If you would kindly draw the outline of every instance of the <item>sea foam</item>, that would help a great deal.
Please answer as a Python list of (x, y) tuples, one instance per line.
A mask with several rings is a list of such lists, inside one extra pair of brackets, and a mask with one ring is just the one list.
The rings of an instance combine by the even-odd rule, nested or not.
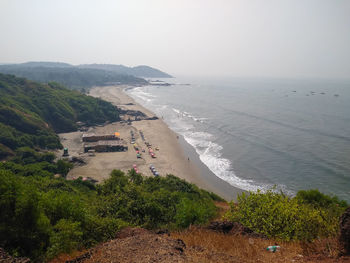
[(126, 91), (133, 97), (137, 97), (135, 98), (141, 99), (141, 101), (149, 103), (153, 101), (156, 96), (150, 93), (146, 92), (142, 89), (144, 87), (135, 87), (137, 88), (129, 89)]
[(236, 187), (244, 190), (251, 191), (256, 191), (259, 189), (263, 191), (273, 188), (273, 185), (263, 184), (256, 185), (253, 181), (240, 178), (235, 174), (233, 170), (231, 161), (227, 159), (222, 157), (222, 146), (212, 141), (215, 137), (213, 135), (205, 132), (185, 132), (183, 135), (185, 140), (195, 149), (201, 161), (217, 176), (223, 180)]
[[(254, 191), (261, 190), (263, 192), (274, 187), (273, 185), (267, 184), (259, 184), (251, 180), (241, 178), (236, 175), (232, 164), (230, 160), (222, 156), (223, 145), (222, 146), (215, 142), (215, 136), (207, 132), (199, 131), (199, 127), (195, 123), (199, 123), (203, 124), (208, 118), (195, 115), (187, 111), (183, 111), (174, 107), (169, 107), (169, 105), (161, 104), (156, 100), (156, 96), (145, 91), (144, 86), (126, 91), (135, 99), (146, 107), (153, 111), (157, 114), (162, 116), (166, 116), (165, 120), (171, 129), (184, 137), (185, 141), (193, 147), (198, 155), (202, 163), (208, 167), (210, 171), (214, 173), (218, 177), (233, 186), (243, 190)], [(278, 189), (285, 190), (285, 186), (279, 184)]]

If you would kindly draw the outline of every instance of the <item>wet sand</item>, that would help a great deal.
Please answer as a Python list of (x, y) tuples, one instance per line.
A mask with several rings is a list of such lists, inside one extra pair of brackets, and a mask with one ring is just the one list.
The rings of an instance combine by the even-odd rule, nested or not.
[[(147, 176), (153, 176), (149, 168), (149, 164), (153, 164), (161, 176), (168, 174), (172, 174), (187, 181), (195, 184), (201, 188), (211, 191), (221, 196), (227, 200), (235, 199), (237, 194), (241, 191), (215, 176), (199, 159), (193, 148), (184, 141), (182, 137), (174, 133), (160, 118), (156, 120), (148, 120), (132, 121), (131, 125), (118, 122), (109, 124), (102, 127), (91, 127), (88, 132), (101, 133), (101, 134), (119, 132), (121, 137), (127, 144), (129, 148), (127, 152), (96, 153), (96, 156), (89, 156), (83, 152), (83, 145), (81, 140), (83, 132), (77, 132), (60, 134), (61, 141), (64, 146), (69, 148), (69, 152), (71, 156), (77, 156), (85, 160), (87, 165), (77, 166), (69, 172), (67, 179), (77, 178), (80, 176), (93, 178), (101, 182), (109, 177), (110, 172), (114, 169), (119, 169), (126, 172), (132, 168), (133, 164), (136, 164), (141, 174)], [(127, 87), (123, 86), (110, 86), (106, 87), (98, 87), (94, 88), (90, 91), (90, 95), (104, 99), (125, 110), (132, 110), (141, 111), (149, 117), (154, 117), (154, 114), (137, 103), (123, 91)], [(134, 132), (136, 143), (145, 151), (140, 159), (136, 158), (136, 153), (131, 142), (130, 130)], [(157, 158), (152, 158), (148, 153), (147, 148), (140, 135), (140, 131), (142, 131), (147, 142), (151, 143)], [(156, 147), (160, 148), (157, 152)]]

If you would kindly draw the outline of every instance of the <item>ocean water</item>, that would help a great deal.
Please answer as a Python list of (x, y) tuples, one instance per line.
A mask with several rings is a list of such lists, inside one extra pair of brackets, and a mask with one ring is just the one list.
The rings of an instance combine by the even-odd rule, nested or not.
[(266, 190), (274, 187), (292, 195), (302, 189), (318, 189), (324, 193), (337, 195), (342, 199), (350, 201), (350, 81), (314, 80), (262, 79), (215, 78), (176, 78), (165, 80), (175, 85), (167, 86), (143, 86), (126, 91), (138, 102), (155, 113), (167, 123), (170, 128), (182, 136), (196, 151), (201, 161), (218, 177), (243, 190)]

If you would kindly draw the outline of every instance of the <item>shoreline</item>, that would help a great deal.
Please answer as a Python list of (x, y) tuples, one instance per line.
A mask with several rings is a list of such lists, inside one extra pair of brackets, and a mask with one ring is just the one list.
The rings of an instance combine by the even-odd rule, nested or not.
[[(80, 176), (85, 177), (89, 176), (101, 182), (109, 177), (110, 172), (114, 169), (119, 169), (126, 172), (132, 168), (133, 164), (136, 164), (140, 172), (146, 176), (153, 176), (148, 168), (150, 164), (154, 165), (161, 176), (168, 174), (172, 174), (187, 181), (196, 185), (201, 188), (217, 194), (228, 201), (236, 200), (237, 194), (243, 192), (243, 190), (236, 188), (218, 177), (213, 173), (209, 169), (200, 159), (194, 148), (186, 142), (182, 136), (177, 134), (169, 128), (163, 120), (159, 119), (143, 120), (132, 121), (130, 125), (123, 123), (114, 123), (101, 127), (90, 128), (88, 132), (109, 132), (120, 131), (122, 139), (128, 143), (129, 150), (126, 152), (118, 152), (98, 153), (93, 157), (89, 157), (81, 153), (81, 140), (82, 132), (77, 132), (62, 134), (60, 136), (63, 145), (70, 148), (73, 155), (82, 155), (87, 164), (85, 165), (76, 167), (69, 172), (67, 179), (72, 179)], [(108, 86), (104, 87), (95, 87), (90, 90), (89, 95), (103, 99), (124, 110), (129, 110), (143, 112), (148, 118), (157, 117), (154, 113), (141, 105), (128, 95), (124, 90), (133, 87), (125, 86)], [(142, 159), (137, 159), (129, 138), (131, 129), (136, 135), (136, 140), (137, 144), (144, 148), (143, 142), (138, 134), (141, 130), (147, 139), (151, 142), (154, 147), (159, 147), (159, 151), (155, 151), (157, 158), (153, 159), (146, 153), (142, 153)]]
[[(236, 200), (238, 194), (246, 191), (240, 189), (229, 184), (229, 183), (218, 177), (200, 160), (199, 156), (193, 147), (184, 139), (182, 135), (178, 134), (169, 128), (169, 127), (164, 121), (160, 119), (160, 121), (164, 123), (168, 128), (172, 132), (176, 134), (179, 138), (178, 142), (181, 146), (185, 154), (189, 156), (191, 161), (198, 169), (200, 174), (195, 176), (200, 178), (201, 182), (202, 180), (207, 187), (201, 187), (205, 189), (210, 189), (209, 191), (216, 193), (222, 197), (227, 200)], [(132, 97), (128, 95), (125, 91), (136, 87), (125, 87), (122, 91), (123, 93), (134, 101), (134, 103), (140, 105), (144, 109), (149, 110), (135, 101)], [(195, 184), (199, 186), (196, 182)]]

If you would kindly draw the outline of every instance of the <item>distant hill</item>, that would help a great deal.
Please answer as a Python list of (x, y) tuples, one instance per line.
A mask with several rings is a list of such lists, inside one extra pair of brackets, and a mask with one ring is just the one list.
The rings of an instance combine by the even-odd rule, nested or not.
[(11, 74), (29, 79), (35, 81), (47, 83), (53, 81), (60, 83), (72, 89), (76, 89), (89, 88), (95, 86), (101, 86), (115, 84), (138, 85), (144, 85), (148, 83), (146, 80), (130, 75), (123, 74), (105, 70), (90, 68), (81, 68), (64, 63), (48, 62), (27, 62), (29, 63), (17, 64), (0, 65), (0, 73)]
[(53, 81), (60, 83), (72, 89), (77, 89), (90, 88), (94, 86), (100, 86), (117, 84), (134, 85), (145, 85), (149, 82), (142, 78), (170, 78), (172, 76), (157, 69), (147, 66), (126, 67), (122, 65), (104, 64), (90, 64), (74, 66), (67, 63), (55, 62), (25, 62), (27, 63), (15, 64), (0, 64), (0, 73), (11, 74), (29, 79), (35, 81), (47, 83)]
[(104, 64), (87, 64), (83, 65), (80, 65), (77, 67), (82, 68), (91, 68), (98, 69), (115, 72), (120, 74), (124, 74), (131, 75), (138, 77), (153, 78), (172, 78), (172, 76), (166, 73), (154, 68), (148, 66), (142, 65), (134, 67), (127, 67), (122, 65)]
[(10, 155), (19, 147), (24, 146), (53, 149), (62, 147), (55, 132), (67, 132), (77, 130), (76, 122), (81, 121), (91, 125), (103, 123), (106, 121), (114, 121), (119, 120), (119, 114), (117, 110), (111, 103), (67, 89), (57, 83), (40, 84), (29, 80), (9, 75), (0, 74), (0, 159)]
[(23, 67), (62, 67), (69, 68), (74, 67), (74, 66), (67, 63), (57, 62), (28, 62), (20, 64), (16, 64), (14, 65), (19, 65)]

